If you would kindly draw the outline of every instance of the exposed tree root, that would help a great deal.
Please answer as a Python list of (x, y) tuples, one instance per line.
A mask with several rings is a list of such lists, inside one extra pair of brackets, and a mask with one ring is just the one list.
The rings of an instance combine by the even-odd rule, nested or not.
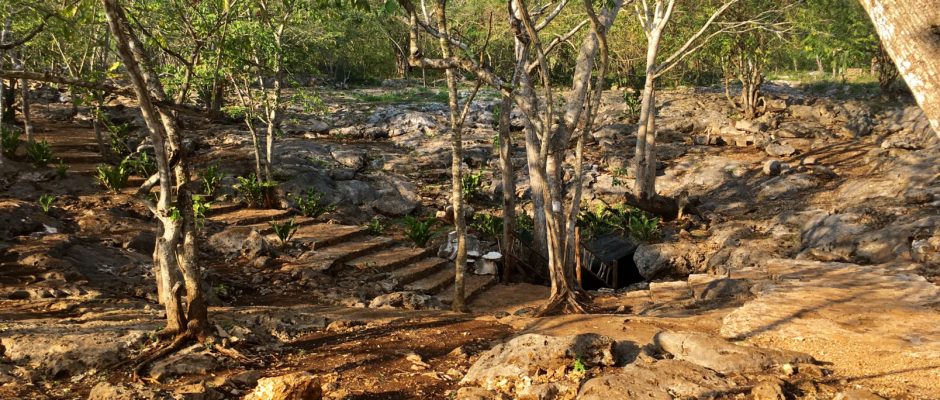
[(178, 335), (172, 342), (164, 346), (156, 348), (138, 357), (134, 360), (135, 364), (132, 375), (135, 380), (140, 380), (140, 375), (146, 368), (151, 363), (159, 359), (167, 356), (179, 350), (197, 337), (190, 331), (188, 330)]
[(586, 314), (593, 311), (590, 305), (590, 298), (583, 291), (567, 290), (553, 296), (541, 310), (535, 314), (538, 317), (542, 317), (557, 314)]

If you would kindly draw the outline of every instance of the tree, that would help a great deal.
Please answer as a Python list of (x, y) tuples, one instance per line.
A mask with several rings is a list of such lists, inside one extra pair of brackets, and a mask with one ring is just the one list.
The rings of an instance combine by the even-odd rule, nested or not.
[[(154, 254), (154, 264), (157, 269), (158, 294), (167, 311), (167, 325), (163, 333), (178, 335), (176, 344), (192, 338), (204, 338), (208, 326), (207, 309), (196, 264), (195, 219), (193, 213), (188, 164), (181, 145), (181, 139), (176, 117), (171, 111), (156, 104), (169, 102), (159, 77), (154, 73), (145, 50), (131, 28), (123, 9), (117, 0), (102, 0), (116, 48), (130, 79), (153, 145), (158, 172), (141, 187), (139, 193), (149, 193), (153, 185), (160, 185), (157, 202), (145, 201), (160, 223), (161, 230), (156, 242)], [(185, 309), (179, 292), (180, 288), (185, 289)], [(177, 272), (182, 275), (183, 282), (177, 283)]]
[(940, 19), (940, 7), (932, 0), (859, 0), (870, 17), (885, 48), (897, 67), (900, 75), (908, 85), (918, 104), (922, 109), (935, 133), (940, 136), (940, 64), (940, 28), (937, 24)]

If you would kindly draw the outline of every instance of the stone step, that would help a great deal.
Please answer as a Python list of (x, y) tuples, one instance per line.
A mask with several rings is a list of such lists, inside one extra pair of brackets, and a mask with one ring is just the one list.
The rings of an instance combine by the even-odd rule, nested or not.
[(255, 225), (269, 222), (269, 221), (282, 219), (290, 215), (290, 210), (268, 209), (250, 209), (242, 208), (230, 212), (214, 215), (208, 217), (209, 221), (238, 226)]
[(369, 269), (376, 272), (383, 272), (392, 270), (412, 263), (428, 256), (431, 250), (424, 248), (417, 248), (407, 245), (400, 245), (382, 251), (378, 253), (370, 254), (349, 261), (345, 264), (350, 267), (362, 270)]
[(327, 247), (340, 243), (352, 241), (361, 236), (365, 235), (367, 231), (366, 227), (335, 224), (319, 223), (313, 223), (300, 227), (295, 234), (294, 240), (305, 243), (315, 250), (321, 249)]
[(313, 250), (306, 253), (295, 262), (304, 267), (319, 271), (326, 271), (331, 272), (343, 265), (348, 261), (392, 246), (396, 243), (392, 238), (381, 237), (371, 237), (340, 243), (317, 250)]
[(301, 216), (289, 215), (287, 216), (255, 224), (247, 225), (247, 226), (252, 228), (265, 235), (270, 235), (274, 234), (274, 229), (271, 223), (276, 222), (280, 224), (285, 224), (292, 220), (298, 228), (294, 236), (294, 240), (298, 240), (297, 235), (300, 229), (311, 225), (317, 224), (317, 220), (310, 218)]
[[(466, 274), (464, 278), (464, 285), (465, 304), (469, 303), (472, 299), (496, 283), (497, 281), (496, 277), (492, 275), (482, 275)], [(451, 304), (453, 299), (453, 294), (455, 287), (453, 283), (435, 296), (444, 304)]]
[(213, 202), (210, 208), (207, 212), (207, 216), (211, 217), (229, 213), (233, 212), (240, 209), (244, 208), (244, 205), (239, 203), (219, 202)]
[(423, 278), (406, 285), (404, 285), (403, 290), (412, 291), (428, 294), (435, 294), (444, 288), (453, 283), (454, 279), (454, 268), (440, 268), (438, 271)]
[(427, 257), (406, 267), (397, 269), (391, 273), (391, 277), (399, 282), (399, 286), (406, 285), (433, 274), (441, 269), (453, 270), (449, 266), (449, 260), (436, 257)]

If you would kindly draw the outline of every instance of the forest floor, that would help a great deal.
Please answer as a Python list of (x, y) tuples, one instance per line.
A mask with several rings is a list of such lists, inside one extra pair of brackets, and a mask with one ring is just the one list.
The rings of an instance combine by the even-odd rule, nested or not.
[[(773, 143), (793, 148), (776, 155), (763, 144), (700, 145), (692, 138), (712, 131), (697, 124), (686, 130), (681, 122), (705, 113), (729, 114), (711, 105), (717, 93), (676, 90), (663, 95), (660, 192), (669, 196), (691, 188), (697, 207), (685, 220), (665, 222), (661, 242), (646, 245), (654, 260), (642, 264), (666, 269), (654, 278), (621, 290), (590, 291), (597, 314), (535, 317), (534, 312), (548, 296), (548, 287), (527, 283), (499, 283), (487, 275), (470, 276), (471, 314), (446, 312), (453, 280), (446, 260), (407, 244), (401, 228), (379, 208), (415, 200), (414, 212), (426, 215), (446, 205), (446, 137), (427, 136), (421, 144), (394, 129), (415, 129), (415, 112), (440, 117), (438, 96), (428, 92), (368, 90), (330, 93), (331, 132), (299, 133), (283, 141), (285, 158), (300, 151), (332, 180), (322, 184), (344, 205), (320, 218), (302, 218), (281, 210), (247, 210), (225, 196), (214, 202), (201, 242), (212, 328), (220, 346), (237, 350), (243, 357), (233, 357), (206, 345), (195, 345), (150, 366), (140, 382), (132, 380), (124, 361), (151, 348), (164, 316), (155, 300), (151, 256), (156, 223), (132, 197), (134, 182), (120, 193), (107, 193), (93, 178), (95, 167), (102, 162), (92, 130), (86, 123), (55, 120), (57, 104), (37, 106), (36, 132), (70, 168), (63, 178), (52, 168), (36, 168), (18, 157), (0, 168), (0, 398), (49, 399), (96, 398), (238, 398), (251, 392), (259, 378), (307, 370), (318, 377), (325, 397), (337, 399), (455, 399), (461, 386), (487, 386), (462, 380), (487, 351), (524, 333), (563, 337), (594, 332), (616, 341), (620, 357), (641, 358), (662, 331), (698, 332), (750, 347), (807, 353), (816, 361), (796, 370), (776, 369), (722, 374), (742, 387), (712, 394), (716, 398), (768, 398), (749, 388), (776, 378), (785, 398), (940, 399), (940, 263), (940, 172), (936, 163), (940, 148), (928, 139), (911, 140), (920, 122), (903, 115), (909, 108), (868, 103), (869, 133), (848, 139), (837, 132), (860, 117), (837, 100), (804, 101), (798, 91), (785, 91), (787, 101), (798, 99), (774, 125)], [(631, 153), (629, 123), (618, 116), (601, 120), (614, 131), (606, 136), (602, 128), (587, 149), (589, 163), (595, 163), (588, 199), (609, 201), (624, 189), (614, 182), (625, 173), (613, 153)], [(236, 123), (193, 127), (197, 168), (214, 163), (236, 176), (252, 166), (243, 130)], [(371, 139), (358, 136), (385, 110), (411, 106), (403, 119), (387, 123), (391, 138)], [(277, 246), (267, 221), (294, 219), (302, 225), (292, 245)], [(627, 363), (590, 366), (567, 397), (593, 378), (619, 373)], [(469, 152), (492, 143), (492, 129), (483, 121), (468, 136)], [(421, 294), (383, 308), (377, 298), (405, 291)], [(388, 225), (380, 235), (369, 234), (363, 226), (376, 214)], [(385, 176), (402, 177), (396, 196), (387, 193), (381, 183)], [(43, 193), (57, 196), (48, 214), (36, 202)], [(471, 204), (479, 210), (496, 209), (492, 190), (482, 189), (492, 199)], [(252, 231), (263, 235), (258, 251), (248, 249)], [(483, 160), (467, 160), (475, 168), (484, 168), (493, 158), (483, 150)], [(788, 165), (783, 171), (768, 171), (770, 160)], [(338, 178), (343, 169), (353, 169), (354, 179)], [(292, 182), (310, 182), (310, 176), (299, 173)], [(778, 132), (804, 130), (792, 138)], [(813, 121), (798, 112), (815, 112)]]

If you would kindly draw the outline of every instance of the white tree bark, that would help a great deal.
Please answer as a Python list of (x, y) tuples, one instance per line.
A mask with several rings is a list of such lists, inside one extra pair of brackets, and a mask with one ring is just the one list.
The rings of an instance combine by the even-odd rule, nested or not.
[(904, 79), (937, 135), (940, 136), (940, 4), (935, 0), (860, 0), (872, 21), (885, 49), (897, 66), (900, 76)]

